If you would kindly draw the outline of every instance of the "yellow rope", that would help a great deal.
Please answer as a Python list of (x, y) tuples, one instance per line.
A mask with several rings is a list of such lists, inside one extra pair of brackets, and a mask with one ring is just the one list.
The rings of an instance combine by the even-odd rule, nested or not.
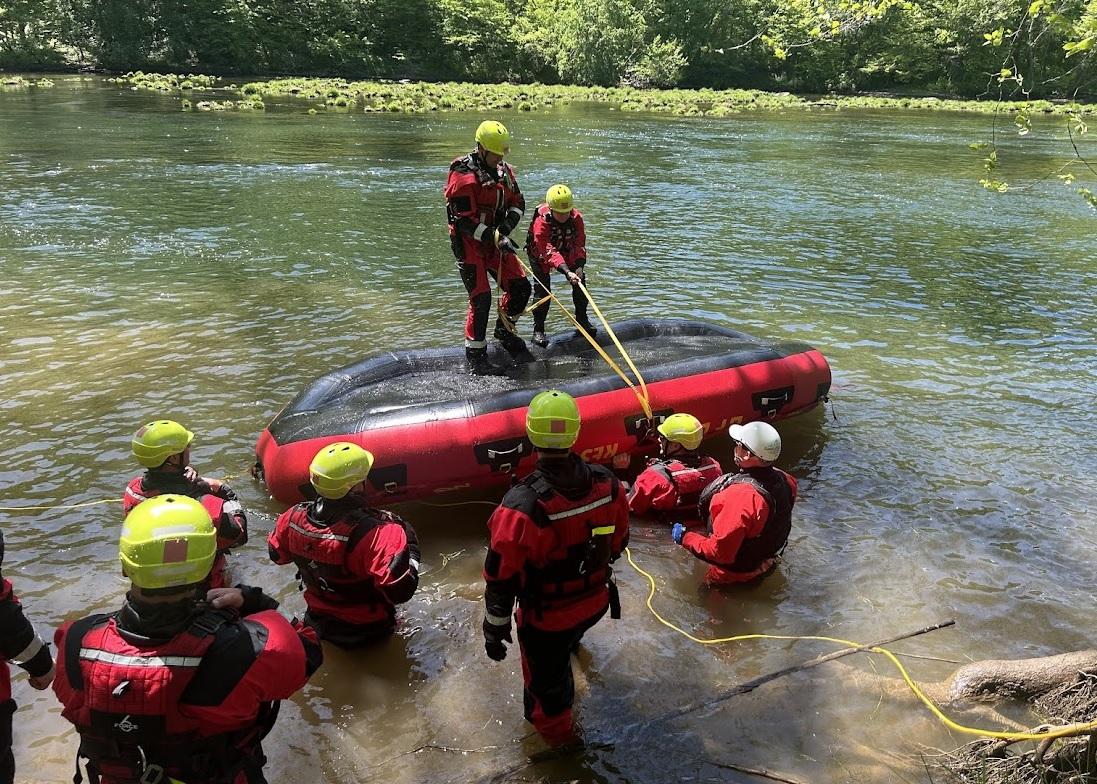
[[(598, 316), (614, 344), (638, 379), (641, 389), (623, 372), (619, 366), (581, 325), (571, 312), (551, 290), (546, 295), (556, 304), (572, 323), (578, 331), (607, 363), (611, 368), (628, 386), (636, 396), (646, 417), (651, 420), (653, 416), (647, 389), (646, 383), (637, 369), (599, 308), (581, 281), (579, 285)], [(526, 276), (533, 276), (532, 270), (515, 253), (515, 257)]]
[[(0, 512), (46, 511), (57, 509), (74, 509), (109, 503), (117, 503), (121, 504), (121, 496), (114, 498), (104, 499), (74, 504), (39, 505), (35, 506), (0, 507)], [(243, 475), (244, 471), (241, 471), (234, 474), (227, 475), (218, 480), (213, 481), (226, 482), (231, 479), (237, 478)]]
[[(885, 656), (893, 663), (911, 690), (941, 722), (954, 731), (966, 734), (1012, 741), (1033, 740), (1042, 740), (1088, 733), (1097, 729), (1097, 722), (1066, 725), (1044, 733), (1014, 732), (988, 730), (961, 725), (945, 715), (914, 681), (906, 669), (893, 652), (881, 647), (873, 647), (866, 651)], [(656, 584), (653, 576), (640, 567), (634, 560), (630, 549), (626, 548), (625, 553), (630, 565), (649, 582), (649, 590), (645, 605), (659, 622), (699, 644), (708, 645), (759, 639), (790, 640), (807, 640), (829, 642), (852, 648), (863, 647), (862, 643), (825, 636), (801, 636), (754, 634), (739, 635), (721, 638), (699, 638), (665, 619), (651, 604), (656, 591)]]
[(0, 507), (0, 512), (42, 511), (56, 509), (70, 509), (86, 507), (106, 503), (121, 503), (121, 498), (112, 498), (74, 504), (45, 505), (33, 506), (9, 507)]

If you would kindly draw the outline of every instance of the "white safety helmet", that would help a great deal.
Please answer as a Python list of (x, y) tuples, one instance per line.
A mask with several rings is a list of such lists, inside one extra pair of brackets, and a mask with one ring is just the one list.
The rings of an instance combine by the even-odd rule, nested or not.
[(777, 430), (766, 422), (754, 421), (745, 425), (735, 424), (731, 425), (728, 432), (733, 441), (741, 443), (751, 452), (765, 462), (772, 463), (776, 461), (780, 455), (782, 446), (780, 436)]

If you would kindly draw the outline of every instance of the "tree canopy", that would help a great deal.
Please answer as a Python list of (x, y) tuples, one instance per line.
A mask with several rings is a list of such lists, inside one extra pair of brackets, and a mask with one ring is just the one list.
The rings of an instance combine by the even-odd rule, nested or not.
[(1020, 88), (1026, 97), (1068, 97), (1097, 91), (1097, 0), (221, 0), (219, 0), (0, 0), (0, 68), (39, 68), (78, 64), (113, 69), (197, 70), (224, 73), (323, 74), (364, 77), (675, 87), (750, 87), (807, 92), (897, 90), (987, 97), (1000, 85)]

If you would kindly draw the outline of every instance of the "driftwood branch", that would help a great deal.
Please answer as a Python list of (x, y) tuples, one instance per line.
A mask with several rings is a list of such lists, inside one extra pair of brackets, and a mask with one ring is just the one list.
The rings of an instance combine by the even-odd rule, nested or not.
[(731, 770), (748, 774), (754, 776), (786, 784), (804, 784), (801, 781), (785, 777), (763, 769), (758, 769), (741, 766), (730, 763), (717, 762), (710, 760), (705, 760), (706, 764), (719, 768)]
[(738, 695), (750, 692), (764, 684), (788, 675), (815, 667), (856, 653), (863, 652), (954, 625), (955, 621), (949, 620), (944, 622), (868, 644), (839, 650), (793, 666), (764, 675), (739, 685), (712, 698), (688, 705), (641, 723), (641, 727), (657, 724), (672, 720), (693, 712), (711, 707)]

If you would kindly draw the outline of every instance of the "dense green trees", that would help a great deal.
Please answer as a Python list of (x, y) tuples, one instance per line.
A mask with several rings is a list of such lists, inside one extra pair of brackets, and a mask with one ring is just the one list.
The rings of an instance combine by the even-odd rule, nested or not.
[(995, 94), (1001, 88), (1034, 96), (1069, 96), (1079, 89), (1097, 92), (1097, 0), (0, 0), (0, 67), (56, 66), (66, 62), (116, 69), (156, 68), (251, 73), (321, 73), (394, 78), (556, 82), (597, 85), (724, 87), (743, 86), (809, 91), (910, 89), (966, 95)]

